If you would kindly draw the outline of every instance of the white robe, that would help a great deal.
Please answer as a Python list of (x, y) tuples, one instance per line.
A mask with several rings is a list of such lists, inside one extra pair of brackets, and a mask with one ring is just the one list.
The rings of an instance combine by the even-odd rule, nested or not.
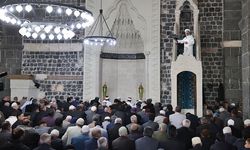
[(178, 43), (182, 43), (183, 44), (184, 42), (184, 51), (183, 55), (188, 56), (193, 56), (193, 52), (194, 38), (192, 35), (189, 35), (187, 36), (181, 40), (177, 40)]

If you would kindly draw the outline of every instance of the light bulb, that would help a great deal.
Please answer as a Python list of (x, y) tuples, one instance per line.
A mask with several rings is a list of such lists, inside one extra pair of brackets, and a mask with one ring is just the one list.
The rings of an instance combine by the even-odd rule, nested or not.
[(19, 14), (22, 10), (23, 12), (23, 7), (21, 5), (17, 5), (16, 8), (16, 10)]
[(36, 39), (38, 36), (38, 34), (37, 33), (33, 33), (32, 36), (32, 38)]
[(76, 26), (77, 29), (79, 29), (83, 26), (79, 23), (77, 23)]
[(64, 35), (68, 33), (68, 30), (64, 28), (62, 31), (62, 32)]
[(28, 38), (32, 35), (31, 34), (30, 32), (26, 32), (25, 36)]
[(58, 34), (57, 37), (58, 40), (61, 40), (62, 39), (62, 35), (60, 34)]
[(60, 33), (61, 29), (60, 31), (60, 27), (56, 27), (54, 30), (54, 31), (56, 34)]
[(70, 31), (69, 30), (68, 35), (70, 39), (74, 37), (75, 35), (76, 34), (72, 31)]
[(16, 25), (16, 21), (17, 22), (15, 18), (12, 18), (10, 22), (14, 25), (15, 23)]
[(21, 25), (21, 21), (19, 19), (17, 22), (17, 25)]
[(46, 9), (47, 12), (50, 13), (53, 11), (53, 7), (51, 6), (47, 6)]
[(45, 27), (44, 30), (46, 33), (49, 33), (53, 27), (50, 25), (49, 25)]
[(38, 34), (41, 30), (42, 29), (38, 26), (37, 25), (34, 29)]
[(23, 37), (26, 33), (27, 29), (24, 27), (23, 27), (19, 29), (19, 32)]
[(87, 39), (85, 39), (84, 42), (84, 44), (89, 44), (89, 40)]
[(57, 13), (61, 14), (62, 12), (62, 8), (60, 6), (57, 10)]
[(75, 11), (74, 12), (75, 17), (78, 17), (80, 14), (81, 13), (77, 10)]
[(25, 8), (26, 11), (29, 12), (33, 9), (31, 5), (26, 5)]
[(53, 40), (54, 39), (54, 35), (52, 34), (50, 34), (49, 37), (50, 40)]
[(43, 32), (40, 36), (40, 37), (43, 41), (46, 37), (46, 36)]
[(11, 19), (11, 18), (6, 16), (5, 18), (5, 22), (9, 23)]
[(75, 25), (73, 23), (70, 27), (72, 28), (70, 29), (74, 29), (75, 27)]
[(14, 12), (14, 8), (12, 7), (10, 7), (9, 10), (10, 12)]
[(66, 13), (69, 17), (72, 13), (72, 10), (68, 8), (66, 9)]
[(85, 19), (87, 15), (86, 14), (84, 11), (82, 14), (81, 12), (81, 16), (84, 20)]

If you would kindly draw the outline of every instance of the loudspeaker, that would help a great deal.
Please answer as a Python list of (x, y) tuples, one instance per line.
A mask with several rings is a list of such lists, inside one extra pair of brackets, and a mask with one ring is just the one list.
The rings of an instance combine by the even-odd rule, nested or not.
[(0, 91), (3, 91), (4, 89), (4, 83), (2, 82), (0, 82)]

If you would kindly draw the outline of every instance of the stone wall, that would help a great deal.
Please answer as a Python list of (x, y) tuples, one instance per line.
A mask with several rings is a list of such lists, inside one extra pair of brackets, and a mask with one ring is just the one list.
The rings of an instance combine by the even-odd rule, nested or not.
[(82, 52), (71, 51), (59, 52), (48, 52), (38, 51), (40, 52), (32, 51), (23, 51), (22, 64), (22, 74), (29, 74), (33, 75), (40, 74), (46, 74), (48, 77), (44, 80), (36, 80), (41, 85), (40, 90), (45, 92), (47, 98), (55, 97), (61, 99), (66, 99), (67, 96), (76, 96), (82, 99), (83, 91), (83, 71), (82, 62), (79, 62), (79, 60), (82, 60)]
[[(22, 50), (23, 46), (22, 45), (22, 41), (20, 37), (16, 35), (15, 31), (17, 30), (16, 28), (12, 26), (8, 27), (4, 26), (1, 22), (0, 27), (0, 73), (2, 72), (6, 72), (10, 75), (16, 74), (20, 74), (21, 72), (21, 66)], [(10, 84), (9, 80), (6, 76), (1, 78), (0, 77), (0, 82), (3, 83), (4, 90), (2, 91), (0, 91), (0, 100), (3, 96), (10, 95)]]
[(248, 0), (243, 0), (241, 1), (242, 5), (242, 19), (240, 23), (241, 34), (242, 42), (242, 52), (241, 56), (242, 62), (242, 87), (243, 105), (243, 112), (244, 118), (248, 118), (250, 115), (250, 110), (249, 112), (250, 104), (250, 82), (249, 84), (250, 78), (250, 48), (249, 43), (250, 39), (249, 35), (250, 31), (249, 26), (250, 8), (250, 1)]
[(175, 0), (161, 0), (161, 39), (160, 43), (161, 57), (161, 61), (160, 59), (161, 65), (161, 102), (164, 103), (170, 103), (171, 101), (171, 71), (170, 73), (171, 68), (172, 48), (173, 39), (170, 38), (170, 36), (173, 32), (174, 28), (175, 16)]
[[(198, 0), (198, 6), (200, 11), (200, 15), (199, 19), (200, 23), (201, 43), (202, 52), (203, 78), (204, 94), (205, 100), (211, 101), (215, 100), (218, 96), (218, 92), (217, 92), (219, 84), (225, 82), (223, 81), (224, 75), (224, 70), (223, 51), (220, 43), (221, 43), (223, 38), (222, 34), (223, 30), (223, 0)], [(170, 71), (171, 67), (170, 65), (172, 54), (171, 50), (173, 41), (169, 36), (173, 31), (173, 27), (175, 19), (175, 0), (162, 0), (161, 3), (161, 101), (164, 103), (169, 103), (171, 100), (171, 88)]]
[[(239, 22), (241, 18), (241, 1), (237, 0), (231, 0), (226, 2), (224, 5), (224, 27), (223, 38), (224, 42), (231, 43), (230, 45), (222, 44), (224, 45), (224, 49), (225, 77), (224, 81), (225, 85), (225, 98), (231, 102), (240, 103), (241, 106), (242, 104), (242, 83), (241, 85), (242, 80), (241, 59), (241, 45), (237, 43), (240, 42), (241, 38), (241, 34), (239, 26)], [(235, 40), (237, 44), (232, 44)]]
[(200, 11), (200, 24), (201, 46), (202, 63), (203, 69), (203, 94), (204, 100), (209, 101), (214, 101), (218, 96), (218, 88), (220, 83), (224, 83), (223, 79), (224, 77), (224, 70), (223, 51), (220, 43), (221, 43), (223, 38), (222, 34), (223, 30), (223, 0), (201, 0), (197, 1), (199, 2), (198, 6)]

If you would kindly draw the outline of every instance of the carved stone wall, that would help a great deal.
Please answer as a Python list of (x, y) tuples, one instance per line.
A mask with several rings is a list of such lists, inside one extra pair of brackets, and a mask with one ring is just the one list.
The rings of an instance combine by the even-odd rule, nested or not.
[[(146, 55), (146, 59), (148, 66), (146, 66), (147, 70), (145, 76), (146, 76), (145, 97), (151, 97), (155, 101), (160, 101), (160, 53), (159, 51), (160, 47), (160, 43), (157, 41), (160, 41), (160, 0), (153, 0), (155, 1), (147, 0), (139, 0), (135, 1), (129, 0), (113, 0), (103, 4), (104, 15), (107, 20), (108, 25), (111, 26), (115, 19), (117, 13), (116, 11), (118, 7), (117, 6), (122, 2), (127, 4), (129, 12), (133, 21), (135, 28), (138, 29), (141, 34), (142, 39), (144, 44), (144, 54)], [(99, 73), (92, 76), (88, 74), (90, 73), (83, 71), (85, 72), (84, 79), (86, 86), (90, 87), (87, 93), (84, 89), (84, 95), (87, 97), (93, 97), (101, 94), (100, 90), (101, 86)], [(85, 69), (90, 72), (94, 72), (98, 73), (100, 69), (99, 63), (98, 52), (100, 55), (100, 47), (94, 48), (85, 46), (85, 56), (90, 61), (85, 61), (85, 63), (92, 64), (95, 67), (88, 66), (85, 64)], [(98, 15), (99, 10), (98, 10), (100, 6), (99, 1), (89, 0), (86, 3), (86, 8), (90, 10), (94, 13), (94, 17)], [(94, 58), (89, 58), (91, 53), (95, 53)], [(94, 52), (88, 52), (92, 50)], [(129, 92), (127, 95), (129, 96)]]

